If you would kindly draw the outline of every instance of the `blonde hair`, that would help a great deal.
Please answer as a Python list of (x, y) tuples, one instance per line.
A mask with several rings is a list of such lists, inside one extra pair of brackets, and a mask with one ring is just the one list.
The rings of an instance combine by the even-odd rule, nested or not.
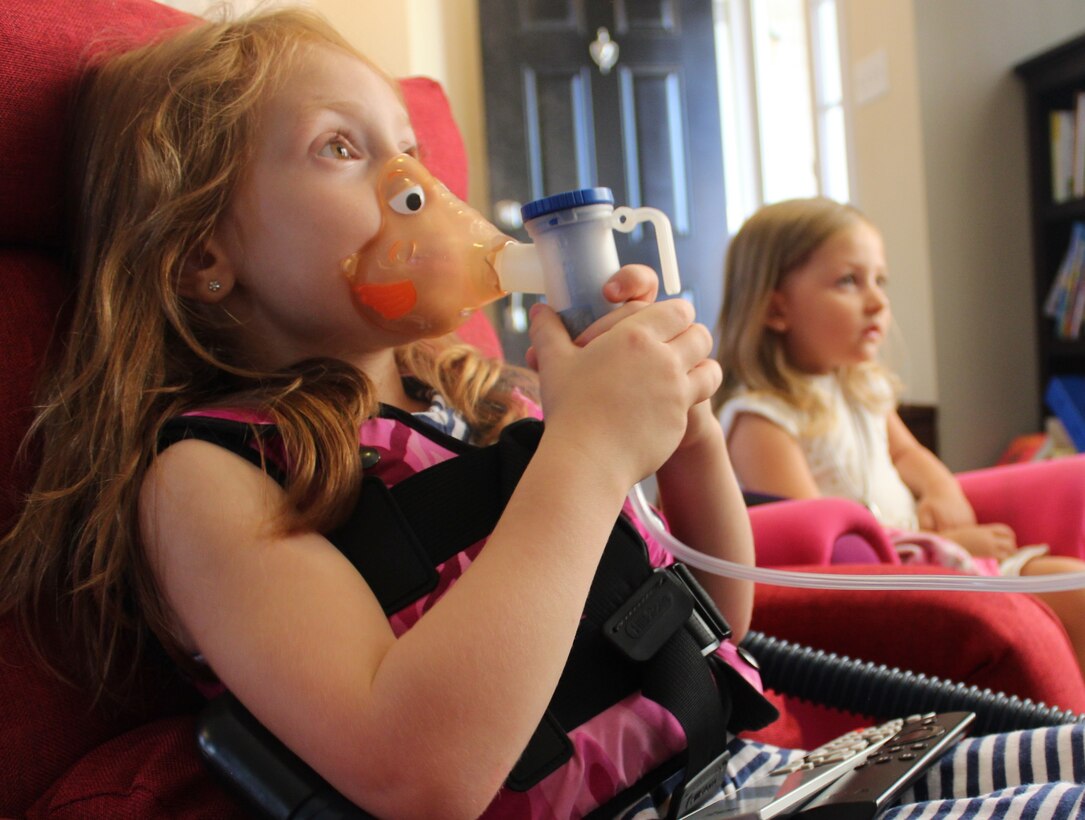
[[(769, 393), (790, 403), (816, 422), (825, 406), (807, 379), (787, 361), (782, 336), (766, 327), (772, 296), (787, 274), (803, 266), (830, 237), (861, 222), (870, 224), (864, 215), (852, 206), (821, 197), (783, 201), (762, 207), (747, 220), (728, 245), (724, 270), (724, 298), (716, 330), (719, 341), (717, 358), (723, 370), (723, 384), (712, 400), (717, 413), (728, 399), (743, 390)], [(875, 362), (841, 368), (838, 373), (845, 391), (867, 407), (884, 409), (885, 395), (873, 386), (886, 380), (896, 389), (896, 381), (883, 366)]]
[[(187, 259), (212, 234), (249, 163), (258, 109), (308, 45), (332, 47), (363, 58), (317, 14), (286, 8), (236, 20), (186, 26), (149, 45), (102, 60), (90, 69), (79, 101), (75, 139), (78, 288), (70, 334), (27, 440), (42, 459), (36, 482), (14, 529), (0, 543), (0, 612), (14, 612), (38, 656), (57, 673), (91, 686), (96, 693), (123, 694), (156, 637), (177, 662), (193, 670), (171, 631), (171, 617), (139, 541), (137, 499), (164, 421), (192, 408), (229, 403), (263, 408), (279, 426), (291, 469), (286, 487), (295, 525), (327, 531), (352, 507), (361, 470), (357, 445), (358, 423), (377, 412), (378, 401), (367, 376), (339, 361), (315, 359), (276, 373), (257, 370), (234, 355), (229, 328), (213, 307), (193, 305), (178, 295), (178, 278)], [(517, 391), (529, 385), (519, 371), (484, 358), (472, 348), (443, 338), (397, 350), (400, 366), (446, 396), (484, 443), (494, 439), (503, 425), (525, 413)]]

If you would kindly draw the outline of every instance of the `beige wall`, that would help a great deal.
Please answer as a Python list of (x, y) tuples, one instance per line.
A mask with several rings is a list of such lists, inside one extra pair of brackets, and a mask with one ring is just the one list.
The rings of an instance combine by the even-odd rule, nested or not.
[[(937, 375), (938, 371), (931, 303), (931, 264), (928, 252), (919, 93), (914, 60), (915, 38), (910, 0), (846, 0), (841, 9), (845, 35), (845, 77), (853, 92), (849, 95), (853, 126), (853, 200), (883, 232), (890, 272), (890, 293), (896, 325), (886, 356), (904, 382), (906, 400), (930, 405), (938, 402)], [(887, 70), (883, 91), (857, 102), (857, 71), (864, 64), (883, 56)]]
[(1085, 4), (1077, 0), (914, 0), (917, 70), (920, 92), (933, 301), (944, 456), (955, 467), (988, 465), (1014, 435), (1035, 430), (1039, 424), (1039, 385), (1037, 380), (1023, 90), (1012, 71), (1015, 63), (1085, 30)]

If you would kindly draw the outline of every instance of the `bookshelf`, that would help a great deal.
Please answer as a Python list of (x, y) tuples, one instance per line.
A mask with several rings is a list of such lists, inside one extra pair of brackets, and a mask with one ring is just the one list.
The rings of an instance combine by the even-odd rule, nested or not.
[[(1041, 415), (1050, 415), (1050, 409), (1043, 405), (1043, 392), (1052, 376), (1085, 374), (1085, 326), (1076, 339), (1067, 333), (1074, 323), (1063, 323), (1061, 333), (1059, 317), (1047, 315), (1045, 308), (1070, 246), (1075, 222), (1085, 223), (1085, 35), (1080, 35), (1016, 65), (1015, 71), (1025, 87), (1033, 261), (1033, 280), (1039, 360)], [(1072, 112), (1073, 116), (1060, 115), (1063, 129), (1073, 120), (1078, 134), (1063, 143), (1066, 154), (1059, 155), (1054, 112)], [(1069, 178), (1055, 173), (1060, 167)]]

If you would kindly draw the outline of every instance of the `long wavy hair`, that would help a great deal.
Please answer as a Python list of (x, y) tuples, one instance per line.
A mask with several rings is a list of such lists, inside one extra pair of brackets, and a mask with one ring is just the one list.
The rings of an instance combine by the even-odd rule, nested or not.
[[(759, 209), (745, 222), (729, 244), (725, 260), (723, 302), (716, 330), (719, 341), (717, 357), (723, 371), (723, 383), (711, 401), (717, 413), (727, 400), (743, 389), (776, 395), (799, 409), (815, 426), (826, 408), (807, 378), (787, 361), (782, 335), (767, 327), (772, 295), (790, 272), (802, 267), (830, 237), (861, 222), (869, 222), (857, 208), (823, 197), (781, 201)], [(884, 408), (885, 394), (874, 385), (888, 381), (896, 390), (897, 382), (887, 369), (876, 361), (840, 368), (838, 374), (845, 390), (856, 400), (873, 409)]]
[[(297, 9), (266, 12), (235, 21), (201, 22), (170, 33), (150, 45), (98, 61), (89, 69), (79, 103), (73, 140), (78, 288), (70, 334), (46, 385), (27, 442), (41, 457), (40, 469), (20, 518), (0, 544), (0, 612), (15, 614), (40, 659), (60, 675), (105, 694), (123, 695), (156, 639), (182, 666), (188, 662), (172, 632), (170, 615), (140, 543), (137, 502), (164, 421), (193, 408), (225, 404), (259, 407), (278, 424), (292, 470), (286, 486), (293, 525), (325, 531), (341, 521), (355, 500), (361, 469), (357, 444), (358, 424), (378, 411), (378, 401), (368, 377), (338, 360), (311, 360), (279, 372), (258, 371), (235, 355), (229, 327), (213, 306), (191, 304), (178, 295), (179, 274), (190, 254), (212, 235), (249, 163), (258, 106), (297, 63), (305, 45), (330, 46), (364, 59), (319, 16)], [(482, 357), (474, 348), (445, 339), (421, 342), (396, 351), (402, 369), (442, 392), (486, 443), (524, 410), (517, 392), (531, 387), (529, 374)]]

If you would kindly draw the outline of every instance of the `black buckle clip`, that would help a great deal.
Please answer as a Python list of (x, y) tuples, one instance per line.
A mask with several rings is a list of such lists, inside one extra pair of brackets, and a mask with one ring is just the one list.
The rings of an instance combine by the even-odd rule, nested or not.
[(648, 579), (603, 625), (603, 631), (607, 638), (629, 658), (639, 662), (648, 661), (684, 624), (698, 642), (703, 657), (713, 653), (732, 631), (709, 597), (684, 565), (676, 563), (666, 568), (657, 568)]
[(730, 759), (730, 752), (724, 751), (697, 774), (690, 776), (684, 784), (680, 792), (672, 796), (672, 800), (678, 799), (678, 806), (667, 816), (681, 819), (703, 806), (722, 789), (727, 764)]
[(668, 568), (682, 583), (693, 600), (693, 612), (687, 622), (687, 628), (702, 647), (701, 654), (706, 657), (716, 651), (722, 642), (732, 634), (732, 629), (712, 599), (684, 564), (676, 562)]

